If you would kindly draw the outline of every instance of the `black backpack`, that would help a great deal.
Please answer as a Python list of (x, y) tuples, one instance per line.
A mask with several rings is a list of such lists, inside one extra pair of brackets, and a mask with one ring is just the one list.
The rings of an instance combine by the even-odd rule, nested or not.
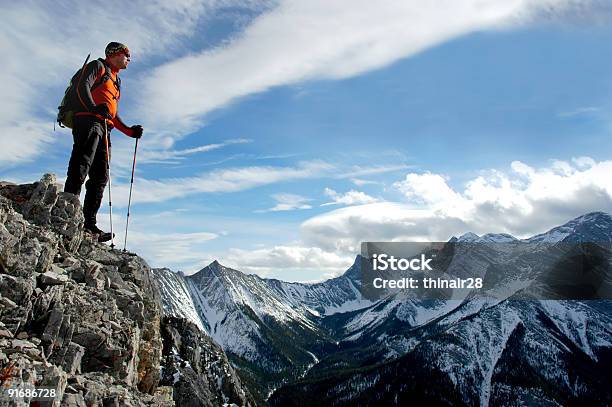
[[(77, 94), (77, 88), (80, 84), (88, 62), (91, 55), (88, 55), (83, 65), (72, 77), (65, 91), (63, 99), (58, 107), (57, 122), (61, 128), (73, 128), (74, 113), (81, 111), (88, 110), (80, 100)], [(98, 60), (103, 64), (104, 72), (98, 81), (96, 81), (91, 88), (91, 91), (106, 82), (107, 80), (112, 79), (110, 67), (109, 67), (104, 59), (100, 58)], [(118, 90), (120, 89), (120, 79), (118, 76), (115, 84)]]

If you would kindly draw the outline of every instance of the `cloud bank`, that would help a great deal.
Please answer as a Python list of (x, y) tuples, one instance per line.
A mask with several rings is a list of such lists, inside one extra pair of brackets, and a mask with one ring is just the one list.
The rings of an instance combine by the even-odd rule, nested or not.
[[(255, 19), (240, 35), (226, 45), (186, 56), (167, 63), (153, 70), (145, 79), (141, 100), (148, 102), (141, 107), (143, 115), (160, 129), (175, 129), (178, 122), (184, 132), (194, 131), (201, 124), (202, 116), (211, 111), (227, 105), (238, 98), (264, 91), (273, 87), (320, 79), (343, 79), (385, 66), (453, 38), (475, 31), (501, 28), (523, 23), (537, 17), (541, 18), (583, 5), (589, 5), (592, 1), (556, 0), (440, 0), (432, 2), (412, 1), (392, 1), (342, 0), (330, 2), (323, 0), (283, 0), (277, 7)], [(159, 83), (172, 83), (171, 87), (160, 87)]]
[(295, 194), (281, 193), (272, 195), (272, 198), (276, 201), (276, 205), (269, 209), (263, 212), (271, 212), (286, 211), (308, 209), (310, 209), (313, 207), (305, 202), (311, 201), (311, 199)]
[[(5, 87), (5, 95), (0, 102), (0, 140), (6, 148), (0, 149), (0, 166), (6, 167), (32, 160), (41, 154), (53, 140), (52, 119), (67, 80), (90, 51), (94, 57), (103, 54), (104, 45), (111, 40), (119, 40), (131, 46), (135, 63), (157, 63), (149, 71), (131, 79), (130, 95), (141, 103), (137, 117), (147, 124), (148, 149), (165, 151), (162, 155), (173, 155), (175, 151), (168, 151), (175, 141), (202, 127), (205, 115), (240, 98), (279, 86), (321, 79), (342, 79), (380, 68), (451, 39), (471, 32), (509, 27), (529, 21), (559, 16), (586, 21), (599, 21), (610, 14), (610, 9), (594, 0), (440, 0), (433, 2), (412, 1), (320, 0), (303, 1), (299, 0), (262, 1), (250, 0), (181, 0), (169, 2), (139, 0), (126, 3), (116, 0), (84, 5), (73, 0), (59, 3), (28, 1), (7, 3), (0, 18), (0, 48), (6, 56), (0, 78)], [(233, 8), (252, 11), (245, 29), (215, 48), (191, 49), (194, 38), (202, 32), (202, 25), (219, 10)], [(120, 33), (120, 38), (109, 38), (109, 33)]]
[(534, 168), (519, 161), (512, 162), (509, 171), (488, 170), (466, 183), (463, 188), (453, 188), (449, 183), (449, 177), (440, 174), (424, 173), (410, 173), (402, 180), (395, 183), (394, 187), (404, 194), (405, 200), (401, 202), (381, 202), (339, 209), (311, 218), (302, 224), (301, 229), (305, 245), (318, 247), (324, 250), (358, 253), (360, 241), (412, 241), (416, 240), (445, 241), (454, 235), (460, 235), (469, 231), (477, 233), (507, 233), (520, 237), (526, 237), (549, 229), (590, 211), (612, 212), (612, 161), (596, 162), (587, 156), (567, 161), (553, 161), (548, 167)]
[(120, 41), (129, 45), (132, 51), (134, 63), (144, 63), (152, 57), (164, 56), (168, 58), (176, 57), (184, 46), (183, 41), (196, 33), (199, 22), (222, 7), (258, 7), (255, 1), (237, 0), (179, 0), (170, 2), (137, 0), (128, 2), (113, 0), (85, 3), (73, 0), (61, 2), (27, 1), (4, 2), (0, 19), (0, 49), (4, 56), (0, 78), (5, 90), (0, 102), (0, 141), (3, 147), (0, 151), (0, 166), (5, 167), (29, 161), (46, 151), (45, 147), (59, 135), (53, 133), (53, 120), (64, 89), (73, 73), (81, 66), (88, 53), (94, 58), (103, 56), (106, 44), (111, 41)]
[(351, 190), (344, 194), (339, 193), (331, 188), (325, 188), (324, 193), (327, 196), (332, 199), (332, 202), (325, 203), (320, 206), (339, 205), (350, 205), (365, 204), (372, 203), (377, 201), (377, 199), (370, 196), (363, 192), (359, 191)]

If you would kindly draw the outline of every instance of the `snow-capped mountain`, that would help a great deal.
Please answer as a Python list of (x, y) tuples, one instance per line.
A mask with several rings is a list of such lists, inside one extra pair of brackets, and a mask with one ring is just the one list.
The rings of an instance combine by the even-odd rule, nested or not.
[(545, 233), (534, 236), (526, 240), (530, 242), (546, 242), (553, 243), (562, 241), (567, 242), (583, 242), (612, 243), (612, 234), (610, 228), (612, 222), (612, 218), (609, 214), (602, 212), (592, 212), (576, 218), (561, 226), (556, 227)]
[(491, 306), (483, 306), (480, 311), (459, 317), (444, 318), (414, 327), (407, 341), (410, 347), (398, 358), (382, 363), (370, 363), (356, 367), (321, 371), (317, 375), (313, 369), (307, 379), (279, 389), (270, 400), (271, 405), (291, 405), (292, 401), (299, 400), (305, 405), (515, 405), (609, 405), (612, 400), (609, 365), (612, 360), (612, 317), (587, 303), (571, 301), (513, 301), (507, 300)]
[(367, 307), (371, 302), (360, 299), (358, 274), (359, 262), (357, 262), (342, 276), (316, 284), (289, 283), (274, 279), (263, 279), (255, 275), (248, 275), (214, 262), (194, 275), (187, 276), (164, 269), (154, 269), (162, 293), (164, 310), (168, 315), (188, 318), (210, 335), (230, 356), (235, 364), (248, 374), (262, 393), (266, 393), (291, 377), (297, 378), (305, 370), (319, 360), (312, 351), (336, 342), (319, 322), (325, 316)]
[[(213, 337), (228, 354), (232, 362), (250, 382), (252, 391), (263, 401), (276, 388), (268, 403), (281, 405), (303, 402), (334, 405), (365, 404), (382, 401), (402, 405), (408, 400), (428, 402), (443, 400), (456, 404), (500, 405), (509, 400), (518, 400), (523, 404), (543, 403), (564, 404), (584, 399), (595, 405), (608, 403), (612, 393), (603, 383), (612, 383), (612, 374), (603, 367), (612, 360), (612, 306), (609, 301), (574, 301), (514, 300), (515, 292), (510, 290), (505, 297), (469, 298), (462, 301), (416, 299), (394, 294), (375, 302), (363, 300), (360, 295), (360, 257), (342, 277), (315, 284), (290, 283), (244, 274), (215, 262), (192, 276), (183, 276), (162, 268), (155, 271), (162, 288), (165, 313), (190, 318)], [(455, 275), (491, 275), (491, 259), (502, 259), (503, 269), (494, 271), (501, 286), (530, 276), (555, 245), (568, 242), (595, 242), (605, 245), (612, 242), (612, 216), (599, 212), (582, 216), (542, 234), (521, 241), (507, 234), (464, 235), (450, 242), (479, 243), (464, 253), (454, 253), (451, 266)], [(523, 253), (510, 250), (515, 242), (528, 243), (543, 250), (537, 253)]]

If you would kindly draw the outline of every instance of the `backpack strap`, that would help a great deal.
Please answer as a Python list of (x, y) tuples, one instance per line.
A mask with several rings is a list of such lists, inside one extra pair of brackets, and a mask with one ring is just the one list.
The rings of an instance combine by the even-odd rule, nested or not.
[[(118, 75), (116, 80), (113, 80), (111, 73), (111, 69), (104, 59), (100, 58), (94, 61), (93, 61), (86, 65), (87, 67), (93, 64), (98, 63), (102, 65), (102, 72), (100, 76), (94, 83), (90, 88), (90, 92), (92, 91), (110, 79), (114, 83), (117, 89), (118, 93), (116, 99), (119, 99), (120, 95), (120, 81)], [(76, 73), (71, 81), (71, 86), (75, 89), (77, 97), (81, 104), (85, 108), (85, 112), (89, 110), (86, 105), (82, 99), (78, 88), (82, 78), (83, 73), (85, 69), (85, 64), (84, 67), (81, 71)], [(74, 80), (78, 74), (79, 78), (76, 86), (73, 86)]]
[(97, 60), (100, 61), (104, 69), (104, 71), (101, 76), (99, 80), (98, 80), (92, 85), (91, 90), (92, 92), (96, 88), (104, 83), (109, 80), (113, 81), (113, 82), (120, 93), (121, 81), (118, 75), (116, 80), (113, 80), (110, 67), (104, 59), (100, 58)]

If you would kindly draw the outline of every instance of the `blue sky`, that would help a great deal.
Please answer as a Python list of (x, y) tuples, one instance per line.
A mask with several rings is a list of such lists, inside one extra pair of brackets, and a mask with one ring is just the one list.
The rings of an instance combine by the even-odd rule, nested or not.
[[(3, 6), (0, 47), (8, 57), (1, 73), (8, 95), (0, 104), (0, 178), (18, 182), (33, 182), (46, 172), (54, 172), (63, 183), (72, 140), (67, 129), (53, 130), (54, 111), (67, 81), (88, 53), (100, 57), (107, 42), (120, 40), (130, 46), (133, 58), (128, 70), (121, 72), (123, 90), (120, 112), (125, 122), (143, 124), (146, 133), (140, 143), (128, 246), (154, 266), (194, 272), (215, 259), (244, 271), (291, 281), (311, 281), (335, 275), (349, 267), (363, 240), (442, 240), (467, 232), (506, 232), (524, 238), (592, 210), (612, 211), (610, 120), (612, 85), (610, 7), (601, 1), (551, 0), (401, 2), (309, 1), (185, 1), (155, 6), (145, 2), (111, 3), (110, 7), (66, 2), (54, 7), (45, 2), (28, 2)], [(113, 189), (114, 227), (122, 243), (133, 141), (119, 133), (113, 133)], [(99, 225), (108, 228), (108, 211), (104, 205), (98, 216)], [(65, 9), (76, 9), (79, 19), (71, 20)]]

